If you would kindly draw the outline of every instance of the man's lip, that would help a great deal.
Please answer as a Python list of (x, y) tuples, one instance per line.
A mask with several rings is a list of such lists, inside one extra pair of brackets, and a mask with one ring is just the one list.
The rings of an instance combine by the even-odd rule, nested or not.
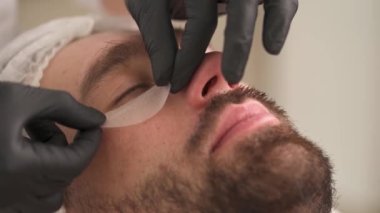
[(279, 124), (279, 121), (263, 104), (256, 100), (251, 100), (238, 104), (232, 104), (226, 107), (218, 121), (216, 133), (213, 141), (212, 142), (210, 152), (212, 153), (226, 144), (226, 142), (238, 136), (244, 136), (248, 134), (252, 134), (256, 130), (260, 129), (262, 127), (270, 125), (275, 125)]

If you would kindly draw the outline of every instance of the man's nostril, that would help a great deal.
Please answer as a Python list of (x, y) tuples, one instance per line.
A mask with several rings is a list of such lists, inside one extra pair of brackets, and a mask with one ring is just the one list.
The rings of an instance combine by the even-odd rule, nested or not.
[(207, 82), (202, 91), (202, 95), (203, 97), (206, 96), (210, 88), (216, 83), (217, 79), (217, 77), (215, 76), (213, 77)]

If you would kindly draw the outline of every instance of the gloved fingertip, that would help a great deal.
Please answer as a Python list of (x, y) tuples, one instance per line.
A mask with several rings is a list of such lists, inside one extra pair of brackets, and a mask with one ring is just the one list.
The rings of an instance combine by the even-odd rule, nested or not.
[(93, 107), (88, 107), (91, 112), (91, 114), (93, 114), (94, 121), (96, 121), (98, 123), (103, 124), (105, 122), (106, 118), (106, 116), (100, 111)]
[(226, 80), (229, 85), (236, 84), (240, 82), (241, 81), (241, 77), (226, 77), (228, 78), (225, 77)]
[(279, 39), (278, 41), (275, 41), (267, 39), (264, 38), (264, 42), (263, 40), (265, 50), (270, 54), (275, 55), (279, 55), (284, 45), (284, 43), (283, 39)]
[(172, 94), (178, 93), (178, 92), (184, 88), (185, 87), (180, 84), (172, 84), (170, 91)]
[(92, 129), (86, 130), (78, 132), (74, 140), (75, 142), (79, 141), (88, 142), (95, 142), (97, 143), (101, 137), (102, 131), (102, 129), (100, 128), (94, 128)]
[(186, 87), (188, 86), (192, 79), (192, 77), (196, 69), (196, 66), (192, 64), (193, 65), (186, 65), (182, 67), (175, 67), (175, 70), (171, 80), (171, 88), (170, 92), (172, 93), (176, 93), (182, 90)]
[[(102, 131), (101, 128), (96, 128), (90, 130), (82, 131), (78, 132), (74, 139), (74, 140), (73, 144), (71, 144), (70, 148), (76, 151), (73, 153), (80, 153), (81, 159), (77, 161), (84, 164), (79, 164), (78, 162), (78, 168), (83, 168), (84, 165), (86, 165), (91, 158), (95, 153), (99, 146), (101, 138)], [(79, 172), (81, 171), (76, 171)]]
[(84, 135), (84, 137), (89, 138), (96, 140), (100, 138), (102, 133), (102, 129), (100, 127), (98, 128), (94, 128), (90, 130), (85, 131), (87, 132), (82, 132)]
[(161, 87), (162, 86), (167, 86), (169, 83), (169, 81), (165, 79), (156, 79), (154, 80), (156, 85)]
[(57, 211), (61, 208), (64, 201), (64, 198), (63, 193), (59, 193), (61, 192), (54, 194), (48, 197), (43, 200), (42, 200), (47, 206), (48, 213), (49, 212), (53, 212)]
[(237, 71), (237, 69), (232, 69), (223, 65), (222, 69), (222, 73), (225, 79), (230, 85), (232, 84), (236, 84), (240, 82), (243, 76), (244, 71)]
[(172, 74), (173, 70), (173, 66), (171, 65), (162, 66), (162, 64), (158, 65), (160, 66), (154, 66), (152, 67), (153, 71), (153, 77), (154, 81), (157, 86), (165, 86), (169, 84), (170, 82), (170, 78)]

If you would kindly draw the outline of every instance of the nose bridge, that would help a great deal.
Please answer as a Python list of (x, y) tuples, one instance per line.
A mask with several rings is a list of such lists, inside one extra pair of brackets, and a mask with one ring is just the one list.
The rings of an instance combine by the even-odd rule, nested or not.
[(194, 75), (186, 91), (186, 97), (187, 101), (192, 107), (199, 108), (203, 108), (211, 98), (220, 93), (226, 91), (231, 90), (233, 87), (229, 85), (227, 81), (225, 80), (221, 71), (221, 52), (213, 52), (211, 53), (207, 53), (202, 63)]

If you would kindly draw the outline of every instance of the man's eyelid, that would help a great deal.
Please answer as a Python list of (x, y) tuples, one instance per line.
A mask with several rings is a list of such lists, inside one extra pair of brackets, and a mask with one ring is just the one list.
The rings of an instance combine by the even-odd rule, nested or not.
[(116, 106), (124, 99), (130, 95), (134, 92), (139, 89), (148, 89), (152, 87), (154, 85), (149, 83), (143, 82), (145, 83), (139, 83), (131, 87), (130, 87), (116, 98), (111, 103), (109, 108), (112, 108)]

